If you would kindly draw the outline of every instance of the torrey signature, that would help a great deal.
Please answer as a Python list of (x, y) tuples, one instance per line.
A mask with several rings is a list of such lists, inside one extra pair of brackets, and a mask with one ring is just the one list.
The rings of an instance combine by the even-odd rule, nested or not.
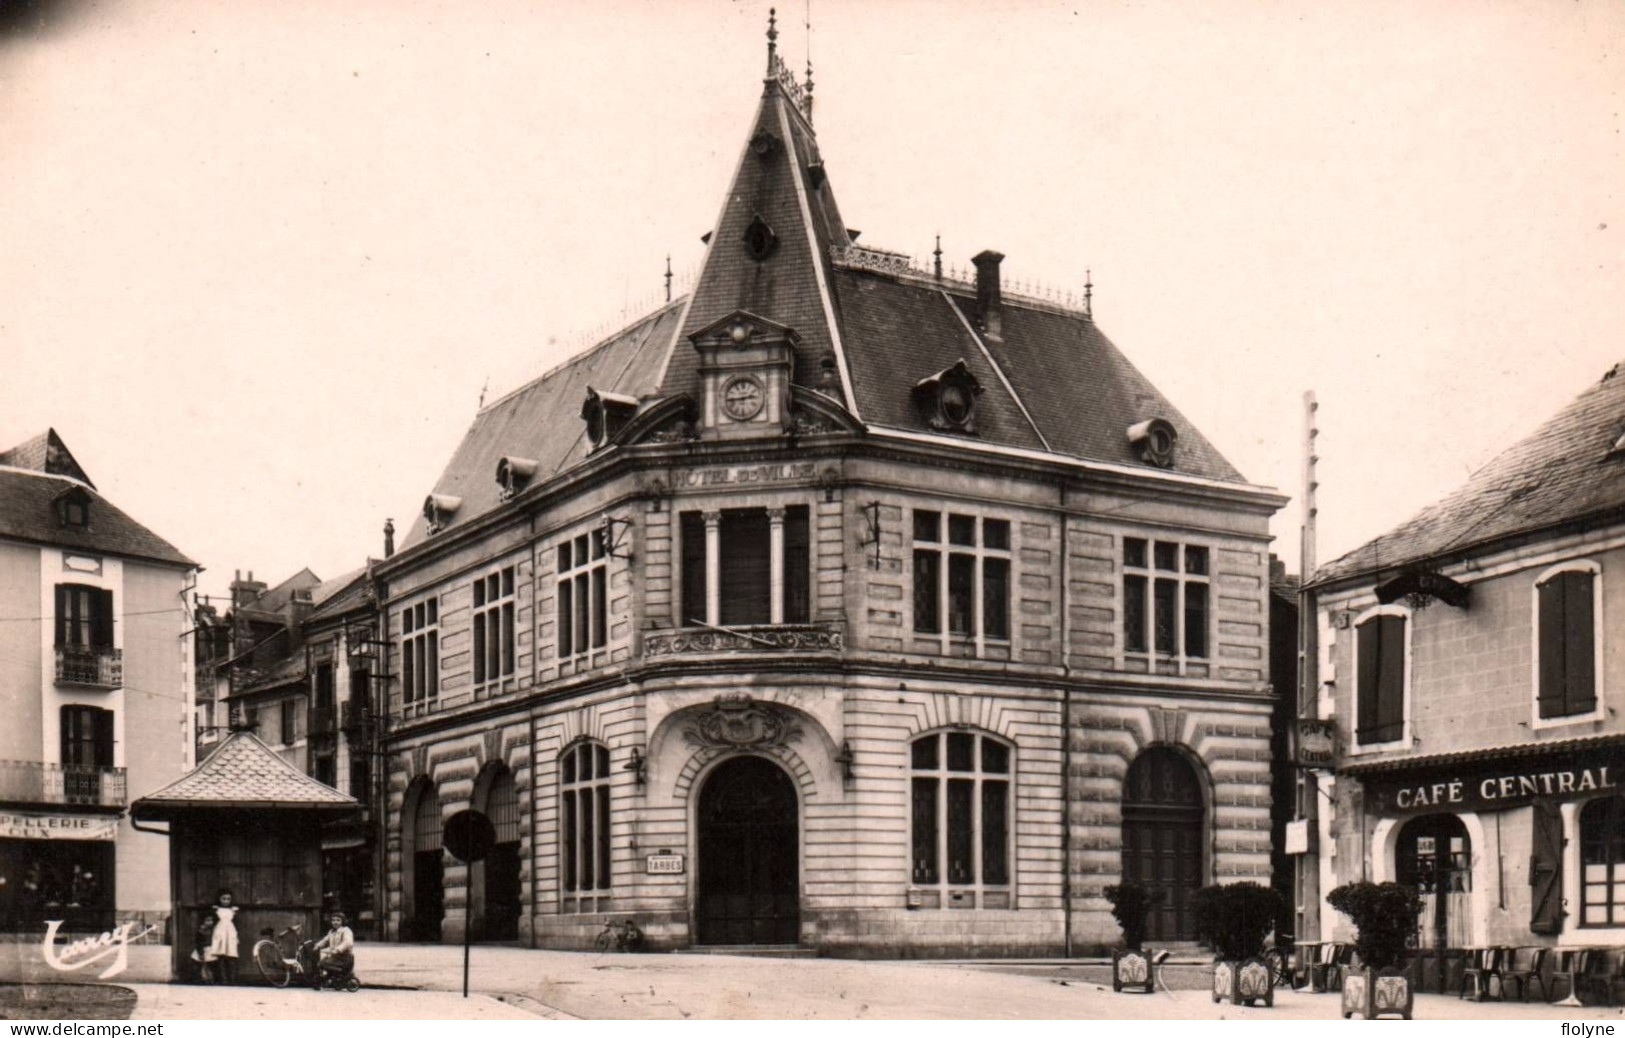
[(51, 968), (64, 972), (74, 971), (112, 956), (113, 960), (100, 974), (98, 979), (108, 979), (124, 971), (128, 966), (127, 945), (156, 931), (157, 926), (149, 926), (137, 933), (133, 932), (137, 925), (137, 921), (128, 921), (109, 931), (96, 936), (79, 939), (64, 946), (61, 954), (57, 955), (56, 938), (63, 921), (48, 921), (43, 947), (43, 958)]

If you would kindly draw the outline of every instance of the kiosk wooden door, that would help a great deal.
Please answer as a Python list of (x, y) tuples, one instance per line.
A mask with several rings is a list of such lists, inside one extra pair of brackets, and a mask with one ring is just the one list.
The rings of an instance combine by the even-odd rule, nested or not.
[(698, 894), (696, 908), (696, 942), (703, 944), (795, 944), (799, 935), (799, 849), (796, 792), (789, 776), (774, 763), (759, 757), (740, 757), (725, 762), (712, 772), (701, 790), (698, 809)]

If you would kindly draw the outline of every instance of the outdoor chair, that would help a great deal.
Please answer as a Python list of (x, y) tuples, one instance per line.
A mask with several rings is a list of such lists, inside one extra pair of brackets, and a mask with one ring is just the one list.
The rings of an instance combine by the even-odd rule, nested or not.
[(1319, 947), (1317, 957), (1309, 966), (1310, 989), (1315, 992), (1322, 992), (1338, 990), (1340, 985), (1334, 987), (1332, 981), (1343, 946), (1334, 942), (1326, 942)]
[(1567, 984), (1567, 997), (1563, 1002), (1573, 1005), (1583, 1005), (1580, 997), (1581, 979), (1588, 973), (1595, 950), (1590, 948), (1566, 948), (1558, 950), (1557, 961), (1550, 978), (1551, 988), (1555, 990), (1560, 979)]
[[(1483, 948), (1467, 949), (1463, 969), (1458, 986), (1458, 999), (1467, 997), (1470, 984), (1472, 1001), (1484, 1001), (1491, 997), (1492, 983), (1502, 976), (1504, 949), (1497, 947)], [(1501, 994), (1497, 998), (1504, 998), (1504, 981), (1500, 985)]]
[(1548, 1000), (1546, 985), (1543, 970), (1549, 955), (1549, 949), (1545, 947), (1522, 947), (1514, 949), (1501, 974), (1503, 999), (1509, 984), (1517, 984), (1519, 1001), (1527, 1001), (1528, 989), (1531, 985), (1539, 984), (1543, 1002)]
[(1297, 989), (1310, 985), (1310, 968), (1319, 961), (1320, 950), (1323, 946), (1323, 942), (1299, 942), (1294, 949), (1292, 960), (1292, 988)]
[(1625, 953), (1615, 949), (1595, 948), (1578, 978), (1582, 992), (1591, 996), (1599, 1004), (1611, 1006), (1615, 1005), (1615, 989), (1620, 983), (1625, 982)]

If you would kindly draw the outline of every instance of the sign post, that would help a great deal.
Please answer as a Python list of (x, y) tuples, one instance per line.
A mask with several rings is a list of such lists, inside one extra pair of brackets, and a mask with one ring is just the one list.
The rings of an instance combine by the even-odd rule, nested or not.
[[(493, 848), (495, 841), (494, 825), (484, 813), (466, 808), (454, 814), (446, 821), (443, 836), (443, 845), (454, 857), (470, 866), (485, 859)], [(469, 963), (471, 932), (472, 880), (471, 873), (465, 880), (465, 910), (463, 972), (463, 997), (467, 999), (469, 990)]]

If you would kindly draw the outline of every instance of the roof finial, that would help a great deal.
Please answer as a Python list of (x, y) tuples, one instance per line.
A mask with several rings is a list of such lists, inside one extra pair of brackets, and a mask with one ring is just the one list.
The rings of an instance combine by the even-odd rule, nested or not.
[(778, 35), (776, 24), (776, 8), (770, 8), (769, 26), (766, 35), (768, 42), (768, 74), (772, 75), (777, 72), (778, 64), (776, 42)]
[(664, 275), (665, 289), (665, 298), (668, 303), (672, 300), (672, 292), (673, 274), (671, 264), (671, 257), (668, 252), (666, 259), (666, 266)]
[(935, 236), (936, 244), (933, 252), (934, 260), (934, 268), (933, 266), (935, 280), (940, 282), (943, 277), (942, 254), (940, 234)]
[(806, 73), (804, 87), (804, 114), (808, 122), (811, 123), (813, 114), (813, 68), (811, 60), (811, 35), (810, 8), (811, 0), (806, 0), (804, 26), (806, 34), (805, 38), (806, 52)]
[(1085, 316), (1092, 319), (1092, 272), (1086, 268), (1086, 283), (1084, 287), (1083, 308)]

